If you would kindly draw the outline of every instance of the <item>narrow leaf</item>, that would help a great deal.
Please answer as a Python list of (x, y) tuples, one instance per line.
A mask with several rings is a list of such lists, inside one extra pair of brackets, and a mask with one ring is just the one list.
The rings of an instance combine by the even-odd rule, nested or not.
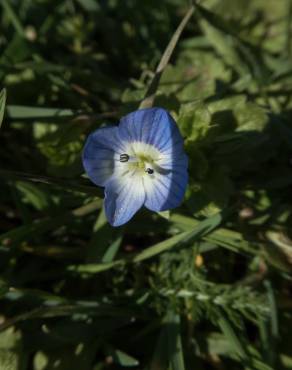
[(65, 117), (70, 117), (77, 113), (75, 112), (70, 109), (50, 108), (38, 107), (27, 106), (13, 105), (8, 105), (7, 108), (8, 116), (12, 119), (34, 119), (49, 118), (54, 117), (52, 118)]
[(3, 89), (0, 94), (0, 129), (2, 124), (3, 121), (5, 108), (6, 98), (6, 89)]
[(156, 92), (158, 88), (161, 76), (169, 61), (174, 51), (178, 41), (184, 29), (191, 17), (194, 11), (194, 7), (191, 6), (174, 33), (162, 56), (162, 57), (157, 67), (154, 75), (147, 91), (144, 98), (140, 104), (139, 109), (148, 108), (153, 106), (154, 101)]
[(239, 357), (240, 358), (244, 360), (248, 360), (250, 358), (249, 357), (245, 349), (236, 333), (236, 332), (232, 325), (226, 317), (222, 314), (219, 319), (218, 323), (222, 331), (230, 343), (234, 351)]
[(9, 18), (15, 30), (19, 35), (23, 37), (25, 36), (25, 32), (21, 22), (18, 16), (11, 5), (11, 2), (7, 0), (2, 0), (1, 2), (2, 6), (4, 9), (8, 18)]
[(153, 246), (146, 249), (135, 257), (133, 259), (134, 262), (140, 262), (147, 259), (151, 258), (157, 255), (183, 243), (189, 243), (199, 238), (201, 238), (216, 228), (222, 221), (222, 215), (223, 214), (219, 213), (214, 215), (199, 223), (193, 230), (189, 232), (185, 232), (174, 236)]

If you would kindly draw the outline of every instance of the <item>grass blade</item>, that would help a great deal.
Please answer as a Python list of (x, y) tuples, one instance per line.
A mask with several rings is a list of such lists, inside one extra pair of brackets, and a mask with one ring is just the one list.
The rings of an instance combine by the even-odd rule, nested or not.
[(0, 128), (1, 128), (4, 116), (5, 107), (6, 99), (6, 89), (2, 89), (1, 93), (0, 94)]
[(153, 357), (151, 363), (150, 370), (160, 370), (164, 369), (177, 370), (185, 370), (181, 339), (180, 328), (180, 316), (176, 313), (170, 310), (166, 315), (162, 324), (162, 328), (158, 339)]
[(174, 50), (181, 35), (184, 29), (194, 12), (194, 6), (191, 6), (174, 33), (162, 56), (162, 57), (157, 67), (154, 75), (147, 91), (144, 98), (140, 104), (139, 109), (148, 108), (153, 106), (154, 101), (156, 92), (159, 85), (160, 79), (163, 72), (169, 62)]
[(249, 360), (249, 356), (245, 349), (236, 333), (236, 332), (232, 325), (226, 317), (222, 314), (219, 319), (218, 323), (222, 331), (228, 340), (234, 351), (241, 359), (247, 361)]
[(28, 106), (12, 105), (8, 105), (7, 110), (9, 118), (17, 120), (18, 119), (37, 119), (52, 118), (69, 117), (73, 117), (77, 113), (70, 109), (51, 108), (37, 107)]
[(25, 31), (19, 18), (10, 4), (10, 2), (6, 0), (2, 0), (1, 3), (6, 13), (8, 19), (9, 18), (16, 32), (22, 37), (26, 36), (25, 35)]
[(135, 262), (140, 262), (147, 259), (151, 258), (159, 254), (179, 245), (183, 243), (190, 243), (197, 239), (201, 238), (209, 233), (219, 226), (223, 219), (222, 213), (218, 213), (214, 215), (201, 222), (191, 231), (182, 233), (174, 236), (153, 246), (146, 249), (135, 257), (133, 260)]
[(176, 313), (171, 313), (170, 316), (171, 324), (172, 324), (169, 329), (169, 338), (168, 342), (170, 362), (172, 370), (185, 370), (183, 351), (182, 344), (180, 329), (180, 316)]
[(139, 263), (143, 261), (154, 257), (173, 248), (178, 246), (182, 246), (183, 244), (190, 243), (197, 239), (201, 238), (212, 231), (219, 226), (223, 219), (222, 213), (218, 213), (199, 223), (193, 230), (181, 233), (145, 249), (140, 253), (133, 257), (126, 259), (122, 259), (107, 263), (94, 264), (74, 265), (69, 266), (68, 270), (80, 273), (96, 274), (97, 273), (108, 270), (114, 267), (128, 263)]

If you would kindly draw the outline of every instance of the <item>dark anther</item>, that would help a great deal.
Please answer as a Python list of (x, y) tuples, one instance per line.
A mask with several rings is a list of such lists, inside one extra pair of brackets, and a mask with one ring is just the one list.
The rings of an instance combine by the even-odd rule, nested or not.
[(153, 174), (154, 172), (154, 170), (150, 168), (146, 168), (148, 169), (145, 169), (145, 173), (146, 172), (149, 174)]
[(129, 158), (130, 158), (128, 154), (121, 154), (120, 157), (120, 162), (128, 162)]

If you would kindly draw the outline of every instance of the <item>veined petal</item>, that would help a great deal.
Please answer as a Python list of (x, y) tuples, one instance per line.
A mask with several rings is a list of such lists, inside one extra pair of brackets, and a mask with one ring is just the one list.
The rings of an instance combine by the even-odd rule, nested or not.
[(167, 210), (172, 209), (180, 205), (183, 199), (188, 181), (188, 177), (187, 168), (178, 166), (173, 168), (167, 173), (163, 174), (155, 171), (153, 175), (144, 177), (144, 184), (146, 196), (145, 202), (145, 206), (149, 209), (153, 211), (163, 211)]
[(118, 127), (102, 128), (89, 135), (83, 151), (83, 161), (84, 167), (91, 180), (96, 184), (105, 187), (105, 210), (107, 218), (111, 225), (116, 226), (122, 225), (131, 219), (136, 212), (144, 205), (149, 209), (155, 211), (161, 211), (175, 208), (182, 202), (186, 188), (188, 179), (187, 167), (188, 161), (183, 148), (183, 141), (175, 122), (166, 110), (159, 108), (150, 108), (136, 111), (122, 118)]
[(142, 206), (145, 200), (145, 192), (142, 181), (141, 175), (137, 174), (133, 171), (132, 173), (129, 172), (122, 175), (123, 176), (113, 175), (112, 178), (106, 183), (105, 194), (105, 204), (104, 202), (106, 216), (109, 222), (112, 226), (119, 226), (129, 221), (133, 216)]
[(83, 165), (86, 172), (89, 177), (96, 185), (103, 186), (107, 180), (111, 177), (117, 166), (120, 166), (119, 155), (123, 153), (125, 149), (124, 145), (119, 136), (118, 127), (107, 127), (105, 128), (100, 128), (89, 135), (85, 144), (82, 156)]
[(127, 115), (121, 119), (119, 126), (119, 132), (122, 140), (130, 142), (143, 142), (143, 143), (155, 146), (160, 152), (170, 152), (182, 150), (183, 146), (183, 140), (175, 122), (168, 112), (161, 108), (148, 108), (144, 109), (138, 110)]
[(163, 169), (164, 170), (187, 170), (188, 164), (188, 158), (185, 153), (178, 152), (180, 153), (176, 153), (160, 155), (159, 159), (156, 161), (156, 165)]

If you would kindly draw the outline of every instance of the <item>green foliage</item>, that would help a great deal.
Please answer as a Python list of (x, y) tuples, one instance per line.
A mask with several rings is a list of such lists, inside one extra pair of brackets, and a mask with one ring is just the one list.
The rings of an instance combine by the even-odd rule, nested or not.
[[(35, 0), (3, 0), (1, 4), (0, 69), (1, 82), (0, 103), (1, 146), (0, 197), (0, 370), (97, 370), (130, 368), (150, 370), (229, 369), (285, 370), (292, 368), (291, 334), (292, 330), (291, 301), (292, 241), (291, 229), (292, 69), (292, 0), (204, 0), (188, 8), (190, 2), (177, 0), (155, 1)], [(139, 107), (153, 104), (168, 109), (176, 120), (185, 141), (185, 148), (189, 158), (189, 183), (184, 202), (178, 209), (160, 215), (143, 209), (125, 227), (113, 228), (107, 223), (102, 206), (103, 190), (92, 185), (84, 175), (80, 158), (84, 141), (89, 132), (104, 124), (114, 124), (123, 115)]]

